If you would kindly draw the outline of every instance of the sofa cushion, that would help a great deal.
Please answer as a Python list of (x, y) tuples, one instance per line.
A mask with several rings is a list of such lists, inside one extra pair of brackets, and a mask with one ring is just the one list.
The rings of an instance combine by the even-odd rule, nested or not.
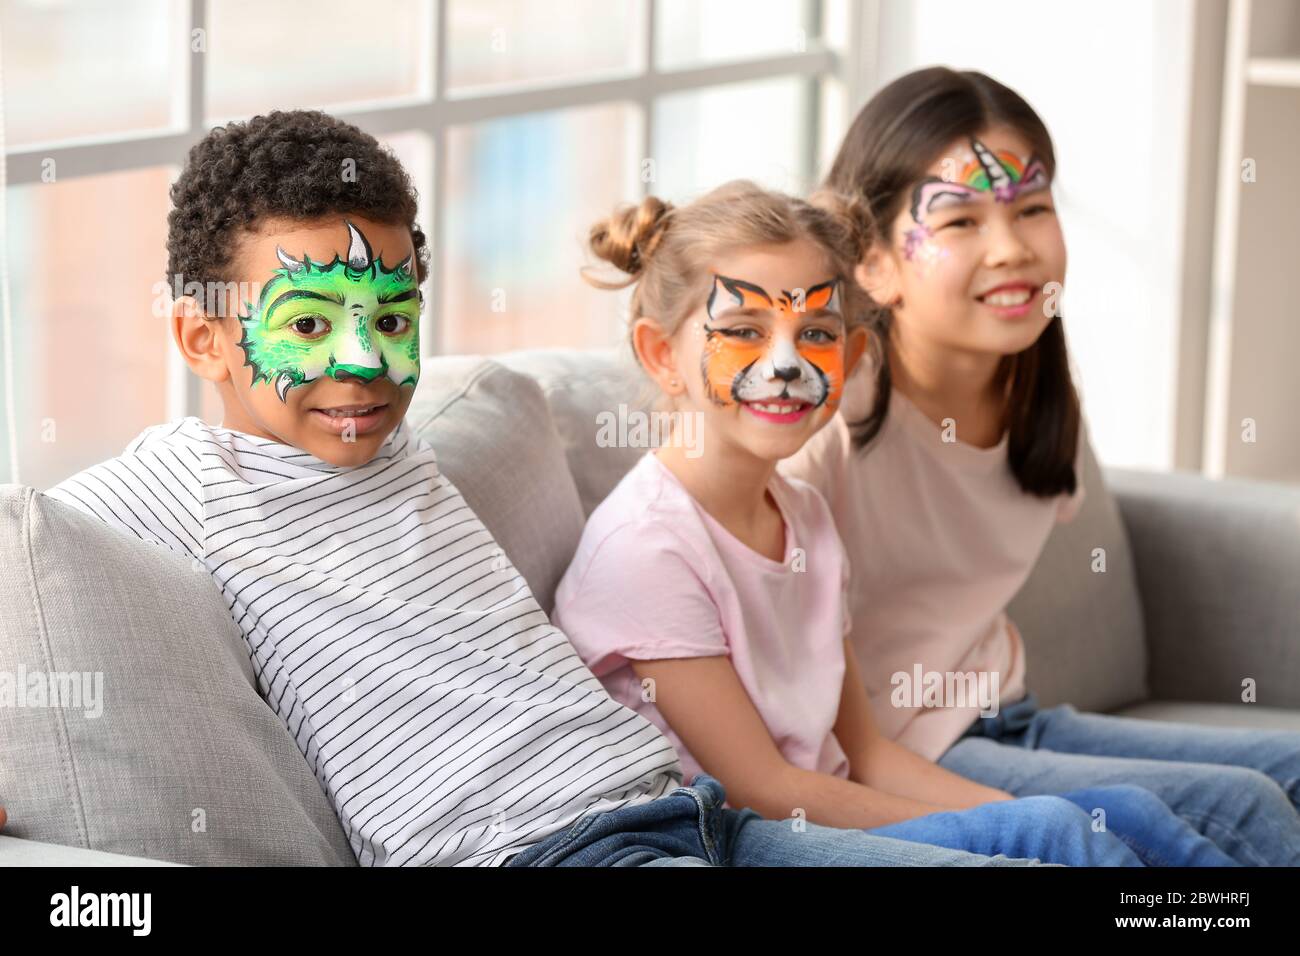
[(447, 475), (530, 586), (533, 595), (548, 615), (553, 607), (554, 592), (577, 546), (585, 517), (543, 394), (536, 382), (491, 360), (473, 356), (449, 356), (423, 360), (419, 391), (407, 412), (407, 422), (433, 446), (441, 470)]
[[(1007, 610), (1022, 634), (1026, 646), (1027, 685), (1044, 707), (1067, 702), (1084, 711), (1107, 712), (1147, 698), (1147, 655), (1142, 606), (1137, 584), (1133, 555), (1117, 504), (1106, 486), (1090, 443), (1085, 448), (1083, 481), (1086, 489), (1083, 504), (1073, 521), (1056, 525), (1034, 570)], [(1103, 549), (1105, 571), (1094, 571), (1094, 549)]]
[(1300, 485), (1238, 478), (1208, 478), (1190, 473), (1106, 469), (1132, 542), (1144, 612), (1151, 692), (1157, 700), (1217, 701), (1240, 707), (1248, 678), (1256, 701), (1246, 707), (1252, 710), (1262, 704), (1300, 711), (1300, 643), (1297, 639), (1300, 601)]
[(648, 379), (623, 350), (525, 349), (497, 357), (499, 362), (536, 380), (544, 393), (578, 493), (585, 520), (646, 451), (647, 447), (607, 441), (611, 430), (603, 426), (610, 422), (618, 423), (618, 415), (648, 410), (654, 393), (647, 387)]
[[(356, 865), (346, 839), (318, 783), (280, 721), (256, 692), (246, 646), (217, 587), (204, 569), (159, 546), (132, 538), (24, 486), (0, 485), (0, 769), (0, 801), (8, 808), (10, 836), (100, 851), (191, 864)], [(41, 706), (35, 692), (60, 676), (74, 678), (87, 696), (63, 699), (64, 706)], [(62, 683), (60, 693), (71, 693), (72, 683)]]
[(1155, 700), (1144, 702), (1115, 711), (1116, 716), (1130, 717), (1224, 728), (1239, 728), (1265, 730), (1278, 730), (1300, 733), (1300, 711), (1289, 708), (1268, 707), (1243, 703), (1215, 703)]
[(165, 861), (106, 853), (98, 851), (21, 839), (0, 834), (0, 865), (7, 867), (171, 867), (180, 865)]

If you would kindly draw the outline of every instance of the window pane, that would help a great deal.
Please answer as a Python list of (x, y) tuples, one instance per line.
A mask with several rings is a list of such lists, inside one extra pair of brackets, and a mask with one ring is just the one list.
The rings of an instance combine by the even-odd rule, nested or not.
[(427, 206), (431, 199), (433, 152), (433, 142), (429, 135), (420, 131), (405, 131), (376, 137), (382, 145), (390, 148), (410, 175), (418, 195), (417, 221), (427, 234), (430, 228), (432, 210)]
[(637, 109), (627, 104), (612, 104), (599, 107), (535, 114), (450, 130), (447, 144), (448, 168), (445, 244), (442, 262), (441, 350), (445, 352), (486, 353), (538, 346), (607, 346), (615, 343), (621, 334), (619, 296), (584, 284), (578, 270), (586, 263), (585, 240), (592, 223), (638, 193)]
[(637, 0), (570, 0), (526, 3), (519, 0), (448, 0), (448, 84), (451, 89), (556, 80), (639, 71), (641, 3)]
[(432, 18), (431, 0), (370, 0), (361, 6), (351, 0), (314, 0), (309, 6), (297, 3), (269, 4), (262, 0), (224, 0), (208, 4), (209, 32), (206, 115), (213, 120), (257, 114), (271, 109), (328, 108), (379, 100), (411, 97), (430, 89)]
[(819, 81), (820, 95), (817, 107), (820, 115), (818, 134), (819, 138), (815, 180), (819, 184), (828, 173), (844, 137), (849, 116), (847, 102), (848, 92), (844, 83), (836, 76), (826, 76)]
[(808, 48), (809, 0), (660, 0), (656, 9), (655, 52), (657, 65), (664, 70), (715, 62), (803, 52)]
[(810, 158), (814, 152), (810, 144), (811, 129), (812, 81), (801, 77), (781, 77), (770, 80), (723, 86), (676, 94), (658, 100), (654, 106), (655, 179), (651, 186), (657, 195), (680, 202), (732, 179), (744, 178), (791, 193), (806, 189)]
[(22, 482), (43, 490), (84, 467), (117, 455), (142, 429), (166, 420), (167, 363), (174, 346), (164, 317), (154, 315), (154, 302), (163, 290), (170, 169), (151, 169), (8, 189), (8, 250), (12, 303), (17, 431)]
[(849, 51), (851, 42), (850, 34), (853, 24), (852, 12), (850, 6), (857, 0), (824, 0), (822, 10), (822, 41), (830, 48), (845, 54)]
[(186, 6), (177, 0), (120, 0), (111, 4), (96, 0), (65, 0), (55, 3), (32, 0), (0, 0), (0, 36), (3, 40), (6, 133), (8, 146), (169, 127), (181, 117), (185, 62), (188, 55)]

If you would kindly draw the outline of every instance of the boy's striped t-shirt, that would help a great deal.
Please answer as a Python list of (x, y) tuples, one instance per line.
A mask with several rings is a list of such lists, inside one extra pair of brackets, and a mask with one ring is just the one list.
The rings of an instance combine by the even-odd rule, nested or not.
[(680, 785), (682, 770), (672, 745), (651, 723), (612, 700), (537, 604), (522, 577), (438, 466), (433, 448), (402, 421), (372, 460), (358, 467), (335, 466), (289, 445), (188, 419), (148, 428), (120, 456), (83, 471), (46, 493), (126, 532), (199, 560), (218, 584), (249, 649), (260, 692), (284, 722), (333, 805), (361, 865), (493, 865), (588, 815), (654, 799)]

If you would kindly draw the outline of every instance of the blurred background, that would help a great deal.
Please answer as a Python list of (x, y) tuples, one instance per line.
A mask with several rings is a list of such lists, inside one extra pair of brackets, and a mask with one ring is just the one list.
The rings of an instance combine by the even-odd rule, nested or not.
[(904, 72), (934, 63), (982, 70), (1018, 90), (1042, 115), (1057, 142), (1056, 196), (1070, 252), (1065, 324), (1094, 445), (1103, 464), (1300, 481), (1297, 293), (1300, 196), (1293, 164), (1300, 148), (1300, 5), (1293, 0), (1007, 0), (995, 5), (929, 0), (373, 0), (361, 6), (341, 0), (0, 0), (0, 60), (6, 182), (3, 255), (9, 290), (4, 399), (10, 436), (0, 449), (0, 477), (42, 488), (120, 451), (146, 426), (191, 413), (220, 422), (216, 393), (185, 369), (154, 307), (163, 281), (168, 190), (190, 145), (213, 126), (275, 108), (326, 108), (389, 144), (414, 176), (433, 253), (422, 333), (425, 354), (490, 353), (535, 346), (602, 347), (622, 342), (626, 297), (590, 289), (578, 278), (590, 222), (648, 191), (679, 202), (739, 175), (794, 192), (817, 183), (854, 113), (877, 88)]

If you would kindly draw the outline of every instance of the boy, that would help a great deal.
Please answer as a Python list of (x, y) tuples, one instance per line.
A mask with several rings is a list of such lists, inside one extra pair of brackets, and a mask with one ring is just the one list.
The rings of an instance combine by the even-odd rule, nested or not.
[(278, 112), (214, 130), (193, 148), (171, 195), (168, 278), (183, 294), (172, 305), (171, 333), (191, 369), (217, 386), (225, 409), (220, 428), (192, 417), (145, 430), (121, 456), (67, 479), (48, 494), (131, 534), (191, 557), (212, 574), (248, 644), (261, 693), (288, 728), (329, 798), (362, 865), (445, 864), (1004, 864), (1015, 862), (808, 825), (805, 829), (727, 809), (720, 784), (703, 775), (685, 789), (674, 748), (649, 722), (614, 702), (541, 610), (513, 566), (502, 565), (493, 539), (438, 468), (433, 450), (403, 422), (419, 373), (419, 291), (428, 255), (408, 174), (371, 136), (322, 113)]

